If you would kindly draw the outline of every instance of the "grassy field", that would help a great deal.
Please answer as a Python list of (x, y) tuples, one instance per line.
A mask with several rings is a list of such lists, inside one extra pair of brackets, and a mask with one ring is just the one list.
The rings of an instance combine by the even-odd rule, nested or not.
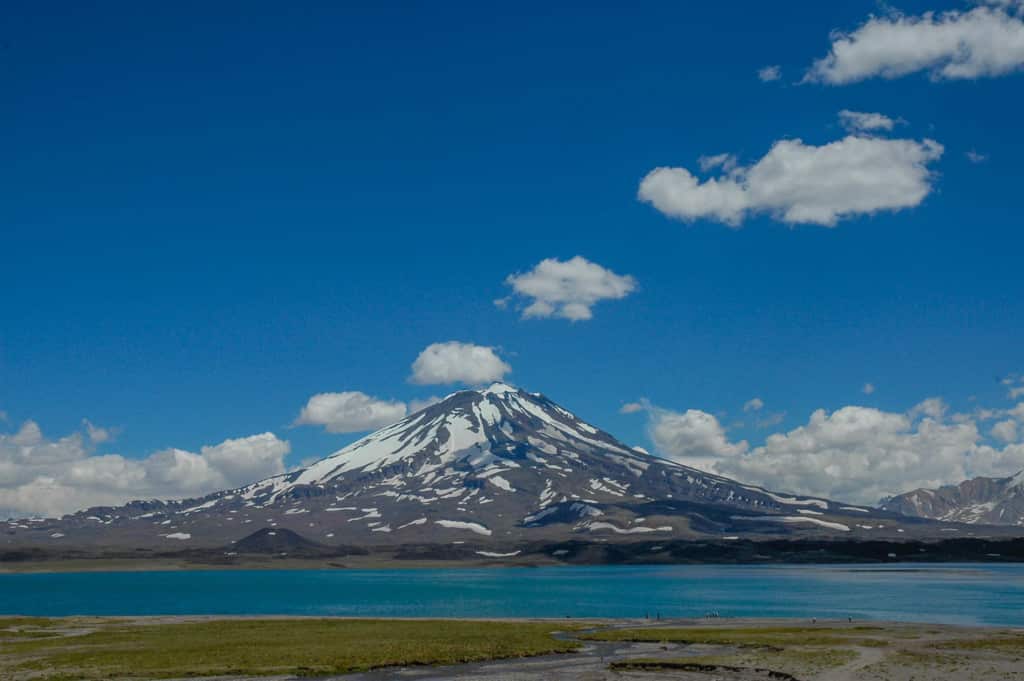
[[(613, 679), (623, 672), (646, 673), (653, 678), (669, 678), (684, 671), (732, 679), (847, 679), (857, 681), (1024, 681), (1024, 630), (903, 624), (855, 625), (844, 622), (821, 622), (812, 626), (799, 622), (750, 621), (709, 625), (684, 622), (628, 624), (611, 621), (579, 621), (355, 620), (318, 618), (0, 618), (0, 681), (57, 681), (157, 679), (221, 676), (330, 675), (383, 667), (472, 662), (571, 652), (582, 647), (576, 639), (613, 642), (545, 663), (534, 661), (522, 668), (514, 661), (505, 662), (506, 678), (548, 679), (536, 664), (550, 664), (549, 670), (583, 661), (589, 679)], [(566, 637), (553, 636), (560, 629)]]
[(151, 624), (145, 621), (84, 619), (53, 620), (0, 618), (0, 679), (35, 679), (49, 681), (83, 679), (175, 678), (194, 676), (291, 674), (305, 676), (327, 675), (395, 665), (446, 664), (573, 651), (580, 644), (551, 637), (560, 625), (523, 622), (338, 620), (334, 619), (243, 619)]
[(667, 627), (624, 629), (614, 629), (584, 634), (580, 638), (603, 641), (660, 642), (724, 645), (730, 644), (748, 647), (780, 647), (793, 645), (806, 646), (834, 646), (851, 645), (884, 646), (888, 642), (883, 638), (872, 638), (870, 634), (883, 632), (879, 627), (867, 626), (846, 627), (841, 629), (820, 627), (782, 627), (762, 626), (749, 628), (717, 627), (695, 627), (675, 628)]

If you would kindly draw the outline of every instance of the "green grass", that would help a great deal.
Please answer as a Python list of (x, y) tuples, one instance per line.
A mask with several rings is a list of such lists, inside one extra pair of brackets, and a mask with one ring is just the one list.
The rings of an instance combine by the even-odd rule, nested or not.
[(60, 620), (45, 618), (21, 617), (0, 617), (0, 630), (4, 630), (25, 627), (39, 628), (56, 626)]
[(616, 629), (583, 634), (579, 638), (604, 641), (651, 642), (666, 642), (696, 644), (711, 644), (747, 646), (788, 646), (792, 645), (809, 646), (866, 645), (885, 645), (877, 639), (864, 639), (857, 636), (868, 630), (865, 626), (849, 630), (820, 627), (767, 627), (745, 628), (711, 627)]
[(60, 635), (52, 629), (58, 621), (41, 618), (15, 617), (0, 617), (0, 644), (4, 644), (15, 640), (52, 637)]
[(92, 632), (57, 638), (5, 641), (0, 651), (0, 679), (30, 677), (41, 680), (160, 678), (197, 676), (290, 674), (306, 676), (335, 674), (399, 665), (447, 664), (574, 651), (578, 644), (553, 638), (552, 632), (566, 627), (553, 624), (461, 621), (283, 620), (225, 620), (167, 624), (95, 624)]
[(974, 639), (966, 639), (934, 644), (932, 648), (946, 650), (952, 649), (963, 650), (983, 650), (1024, 654), (1024, 636), (999, 636)]

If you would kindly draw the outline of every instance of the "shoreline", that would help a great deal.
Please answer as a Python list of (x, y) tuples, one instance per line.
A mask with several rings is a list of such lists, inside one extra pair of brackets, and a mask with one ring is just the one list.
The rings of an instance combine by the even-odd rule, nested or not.
[(641, 627), (654, 630), (677, 627), (709, 629), (800, 627), (845, 628), (871, 627), (880, 629), (895, 628), (919, 628), (980, 631), (985, 630), (1014, 632), (1024, 634), (1024, 625), (958, 624), (929, 621), (875, 620), (866, 618), (782, 617), (769, 616), (664, 617), (660, 619), (639, 617), (544, 617), (538, 616), (502, 617), (400, 616), (344, 615), (244, 614), (200, 614), (102, 615), (77, 615), (41, 616), (0, 612), (0, 621), (8, 619), (45, 620), (61, 622), (111, 622), (135, 624), (182, 624), (217, 621), (234, 622), (270, 621), (409, 622), (487, 622), (536, 623), (566, 625), (584, 625), (588, 627)]
[(880, 561), (846, 561), (812, 562), (800, 561), (730, 562), (570, 563), (526, 557), (520, 560), (497, 559), (459, 560), (401, 560), (371, 557), (355, 557), (350, 560), (276, 558), (245, 560), (233, 563), (212, 563), (169, 558), (143, 558), (137, 559), (103, 558), (23, 561), (0, 563), (0, 575), (37, 574), (61, 574), (122, 572), (281, 571), (412, 570), (451, 569), (455, 570), (560, 568), (603, 567), (630, 568), (656, 567), (789, 568), (847, 568), (856, 572), (935, 571), (943, 567), (966, 566), (1024, 566), (1024, 560)]

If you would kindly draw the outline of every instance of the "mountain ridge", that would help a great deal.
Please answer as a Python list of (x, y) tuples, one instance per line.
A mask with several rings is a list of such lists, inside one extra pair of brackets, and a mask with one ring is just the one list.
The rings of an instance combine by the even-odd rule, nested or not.
[(948, 485), (937, 488), (921, 488), (881, 500), (880, 508), (901, 513), (905, 515), (950, 522), (999, 525), (1024, 526), (1024, 469), (1014, 475), (1002, 478), (988, 477), (976, 477), (954, 485)]
[(962, 530), (933, 521), (815, 497), (777, 493), (636, 451), (542, 395), (497, 382), (486, 389), (461, 391), (362, 438), (308, 466), (247, 485), (184, 501), (135, 501), (120, 507), (95, 508), (43, 523), (8, 523), (8, 543), (111, 545), (151, 548), (224, 546), (262, 527), (289, 529), (318, 544), (365, 546), (473, 542), (509, 546), (538, 541), (607, 541), (767, 538), (815, 536), (873, 539), (903, 539)]

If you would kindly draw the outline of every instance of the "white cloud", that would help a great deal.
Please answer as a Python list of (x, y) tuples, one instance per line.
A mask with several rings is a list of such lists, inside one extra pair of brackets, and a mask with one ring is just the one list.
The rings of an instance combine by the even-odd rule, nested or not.
[(770, 65), (762, 68), (757, 71), (758, 78), (763, 82), (771, 82), (779, 80), (781, 77), (781, 67), (778, 65)]
[(746, 441), (735, 443), (729, 442), (725, 430), (714, 415), (693, 408), (680, 413), (648, 405), (649, 418), (648, 433), (659, 454), (679, 463), (713, 473), (714, 467), (721, 459), (735, 457), (746, 451), (748, 446)]
[(1006, 386), (1009, 399), (1015, 400), (1024, 395), (1024, 376), (1011, 375), (1002, 380), (1002, 384)]
[(622, 405), (619, 410), (619, 413), (624, 414), (631, 414), (643, 411), (645, 407), (642, 403), (638, 402), (630, 402)]
[(981, 422), (1009, 418), (1022, 422), (1024, 425), (1024, 401), (1009, 409), (995, 408), (979, 408), (970, 414), (954, 414), (951, 418), (955, 420), (963, 421), (976, 420)]
[(83, 425), (85, 426), (87, 435), (90, 441), (95, 444), (105, 443), (113, 438), (114, 433), (111, 429), (98, 427), (93, 424), (87, 419), (83, 419)]
[(201, 447), (200, 455), (226, 482), (228, 487), (247, 484), (257, 480), (284, 472), (284, 458), (290, 451), (290, 444), (277, 438), (273, 433), (266, 432), (241, 438), (228, 439), (216, 445)]
[(909, 410), (908, 415), (913, 418), (924, 415), (936, 420), (942, 420), (948, 411), (948, 406), (942, 398), (938, 397), (932, 397), (926, 399), (919, 403)]
[(872, 383), (869, 382), (864, 384), (862, 388), (862, 392), (866, 395), (870, 395), (875, 392), (876, 388)]
[(891, 131), (897, 122), (893, 119), (880, 113), (872, 112), (859, 112), (844, 109), (839, 112), (840, 121), (843, 127), (850, 132), (862, 132)]
[(757, 428), (762, 429), (775, 426), (781, 423), (785, 418), (787, 412), (775, 412), (777, 413), (768, 414), (756, 420), (755, 425)]
[(358, 391), (323, 393), (312, 396), (301, 411), (294, 425), (321, 425), (330, 433), (348, 433), (375, 430), (392, 424), (409, 414), (413, 414), (441, 401), (443, 398), (433, 395), (404, 403), (400, 401), (379, 399)]
[(497, 356), (494, 348), (455, 341), (435, 343), (424, 349), (413, 363), (411, 381), (418, 384), (439, 384), (462, 383), (474, 385), (500, 380), (507, 373), (511, 371), (511, 367)]
[(764, 403), (762, 399), (758, 397), (754, 397), (746, 402), (743, 406), (743, 412), (760, 411), (764, 407)]
[(1024, 64), (1024, 23), (1019, 16), (1007, 11), (1005, 7), (980, 6), (965, 12), (955, 11), (941, 13), (927, 12), (919, 16), (907, 16), (897, 13), (871, 18), (851, 33), (834, 32), (829, 54), (815, 62), (805, 76), (805, 80), (841, 85), (876, 77), (892, 79), (924, 71), (934, 80), (951, 79), (971, 79), (1004, 75), (1020, 69)]
[(947, 424), (928, 417), (916, 420), (905, 414), (886, 412), (871, 407), (847, 406), (830, 413), (822, 409), (815, 411), (806, 425), (769, 436), (764, 444), (744, 456), (719, 460), (716, 472), (781, 490), (823, 496), (856, 503), (876, 503), (881, 497), (919, 487), (932, 487), (967, 478), (969, 456), (978, 443), (979, 435), (974, 423)]
[(1017, 439), (1017, 432), (1018, 426), (1017, 422), (1011, 419), (998, 422), (992, 426), (991, 433), (993, 437), (1005, 443), (1015, 442)]
[(55, 440), (47, 439), (34, 421), (27, 421), (14, 434), (0, 434), (0, 516), (46, 515), (54, 516), (98, 505), (117, 505), (139, 498), (184, 498), (243, 485), (284, 471), (284, 457), (290, 452), (290, 444), (269, 433), (228, 440), (216, 445), (201, 447), (199, 454), (179, 449), (162, 450), (142, 459), (134, 459), (115, 454), (96, 455), (87, 444), (87, 437), (77, 432)]
[(1002, 477), (1008, 477), (1016, 474), (1024, 470), (1024, 443), (1006, 444), (1002, 449), (986, 445), (979, 446), (971, 455), (971, 476)]
[(965, 155), (970, 162), (976, 164), (983, 163), (988, 160), (988, 155), (984, 154), (972, 149), (965, 152)]
[(768, 436), (762, 445), (751, 448), (746, 441), (732, 442), (716, 417), (697, 409), (679, 413), (645, 405), (649, 415), (649, 434), (658, 454), (707, 471), (776, 490), (831, 498), (848, 502), (873, 504), (883, 497), (922, 487), (937, 487), (980, 475), (998, 477), (1011, 475), (1024, 468), (1024, 443), (1017, 443), (1024, 418), (1024, 406), (992, 413), (1010, 417), (994, 425), (990, 432), (999, 445), (988, 444), (979, 431), (978, 422), (968, 415), (956, 414), (949, 418), (947, 404), (940, 398), (928, 398), (902, 414), (853, 404), (831, 412), (821, 409), (814, 411), (805, 425)]
[[(622, 299), (637, 288), (636, 280), (631, 276), (618, 274), (580, 256), (576, 256), (563, 262), (553, 258), (543, 260), (530, 271), (506, 277), (506, 283), (511, 286), (514, 294), (528, 301), (521, 313), (524, 318), (543, 318), (558, 317), (576, 321), (591, 319), (593, 305), (602, 300)], [(496, 302), (500, 308), (507, 306), (507, 298)]]
[[(161, 490), (173, 490), (178, 493), (171, 496), (190, 496), (228, 487), (227, 483), (210, 462), (200, 454), (176, 448), (169, 448), (155, 453), (141, 461), (143, 475), (136, 484), (148, 485)], [(95, 465), (94, 461), (87, 459), (82, 464), (85, 470), (91, 474)], [(139, 462), (126, 460), (126, 469)], [(144, 496), (164, 496), (148, 494)], [(253, 482), (251, 477), (247, 482)]]
[(404, 403), (379, 399), (357, 391), (321, 393), (311, 396), (294, 423), (298, 425), (321, 425), (330, 433), (347, 433), (374, 430), (404, 418), (408, 410)]
[(721, 168), (724, 172), (728, 173), (734, 170), (738, 164), (738, 160), (733, 154), (725, 153), (709, 156), (702, 156), (698, 158), (698, 164), (702, 172), (707, 172), (716, 168)]
[(795, 224), (814, 224), (832, 227), (840, 220), (883, 211), (895, 211), (918, 206), (931, 191), (933, 175), (928, 165), (942, 156), (943, 146), (932, 140), (886, 139), (852, 135), (821, 146), (808, 145), (797, 139), (777, 141), (765, 156), (752, 165), (736, 168), (722, 175), (701, 180), (683, 167), (660, 167), (650, 172), (641, 182), (637, 196), (668, 216), (683, 220), (712, 219), (737, 228), (750, 215), (765, 213), (780, 221)]

